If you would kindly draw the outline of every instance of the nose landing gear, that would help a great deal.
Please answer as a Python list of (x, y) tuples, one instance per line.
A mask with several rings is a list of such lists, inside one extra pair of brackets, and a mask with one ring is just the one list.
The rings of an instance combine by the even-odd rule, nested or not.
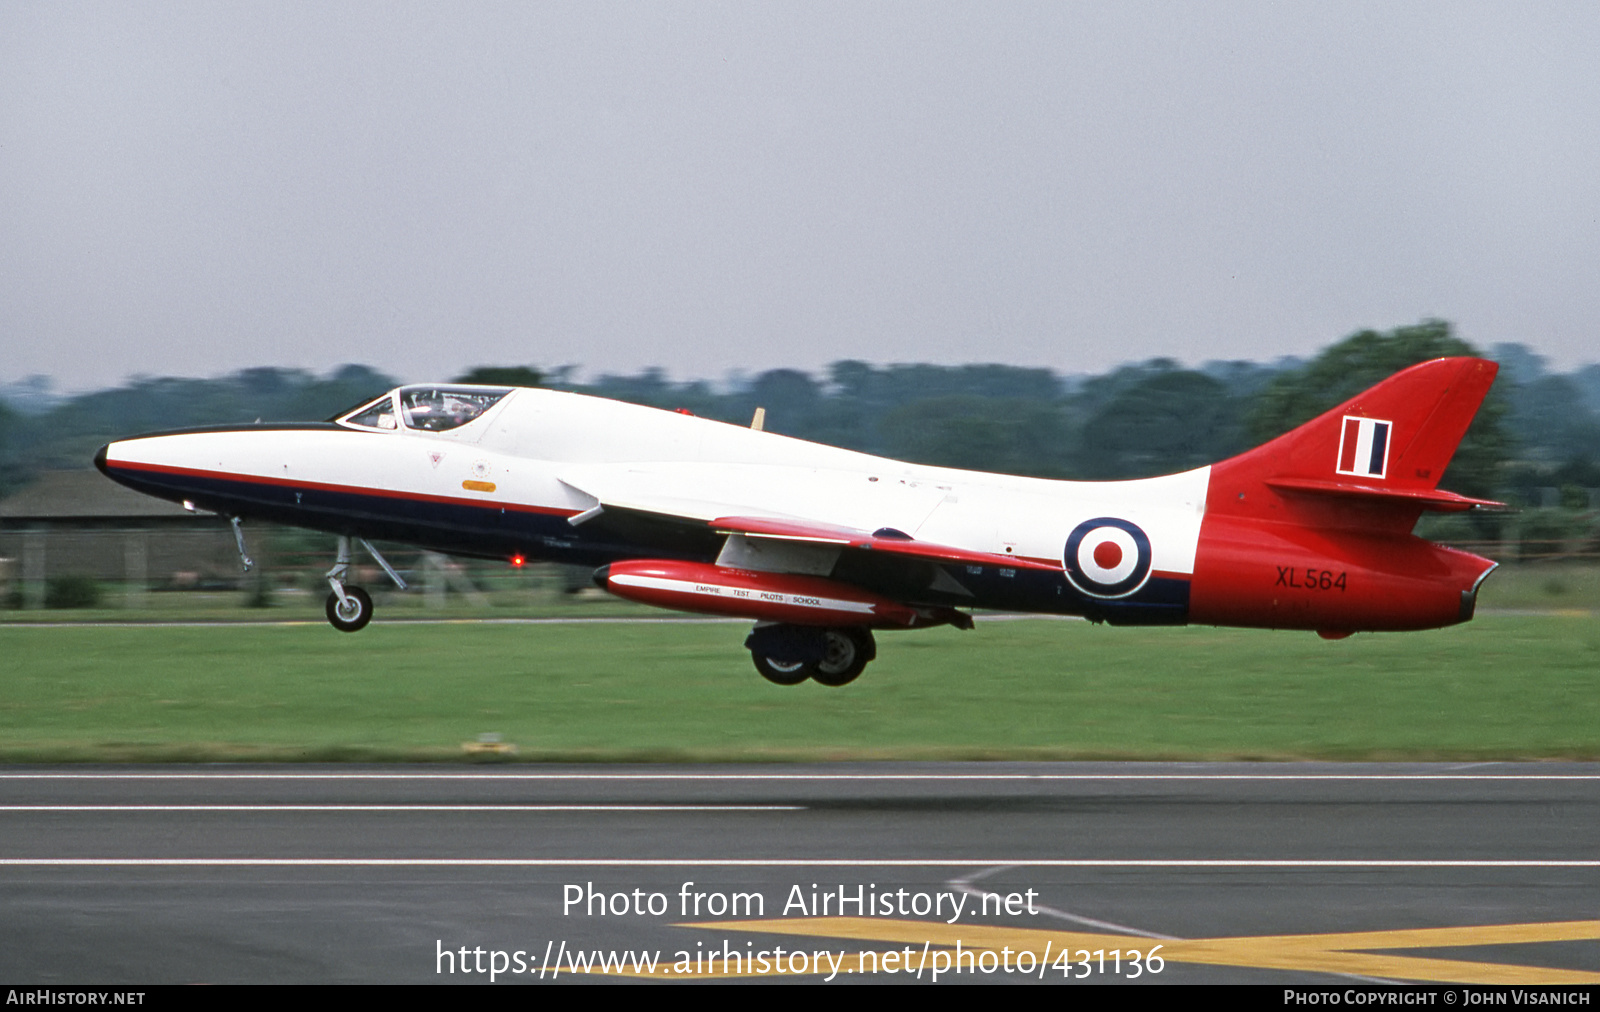
[[(348, 575), (351, 553), (351, 537), (341, 535), (338, 539), (337, 561), (326, 575), (332, 591), (326, 600), (325, 613), (331, 625), (342, 632), (356, 632), (365, 627), (371, 620), (373, 613), (373, 603), (367, 592), (358, 586), (346, 586), (344, 581)], [(401, 590), (407, 589), (407, 584), (374, 547), (364, 539), (358, 539), (364, 548)]]
[(355, 632), (363, 628), (371, 621), (373, 606), (370, 596), (360, 587), (344, 588), (344, 598), (340, 597), (337, 591), (328, 595), (325, 609), (328, 620), (333, 627), (343, 632)]

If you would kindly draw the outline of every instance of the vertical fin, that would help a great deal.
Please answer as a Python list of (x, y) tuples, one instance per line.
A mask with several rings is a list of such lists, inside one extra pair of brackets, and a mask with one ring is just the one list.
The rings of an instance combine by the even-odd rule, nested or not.
[[(1433, 360), (1410, 367), (1272, 441), (1213, 467), (1207, 507), (1208, 513), (1282, 520), (1409, 530), (1423, 506), (1406, 503), (1400, 496), (1434, 491), (1492, 384), (1499, 366), (1481, 358), (1459, 357)], [(1287, 485), (1335, 484), (1396, 493), (1395, 501), (1358, 503), (1309, 503), (1305, 495), (1285, 495), (1266, 486), (1276, 479)]]

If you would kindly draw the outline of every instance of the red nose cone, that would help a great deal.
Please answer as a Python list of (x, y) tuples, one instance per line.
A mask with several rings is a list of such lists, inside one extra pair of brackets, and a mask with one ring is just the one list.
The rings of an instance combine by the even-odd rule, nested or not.
[(1104, 541), (1094, 548), (1093, 555), (1094, 561), (1100, 568), (1108, 570), (1113, 569), (1121, 563), (1123, 556), (1123, 551), (1119, 545), (1111, 541)]

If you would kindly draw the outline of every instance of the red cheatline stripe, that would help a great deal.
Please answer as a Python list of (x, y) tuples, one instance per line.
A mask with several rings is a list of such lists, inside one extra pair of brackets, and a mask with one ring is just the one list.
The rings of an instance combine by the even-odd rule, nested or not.
[(498, 500), (443, 496), (358, 486), (292, 480), (230, 472), (222, 472), (128, 461), (108, 461), (108, 466), (113, 470), (143, 471), (191, 477), (199, 477), (281, 488), (313, 490), (424, 502), (471, 506), (559, 516), (572, 516), (580, 512), (572, 509), (547, 507)]

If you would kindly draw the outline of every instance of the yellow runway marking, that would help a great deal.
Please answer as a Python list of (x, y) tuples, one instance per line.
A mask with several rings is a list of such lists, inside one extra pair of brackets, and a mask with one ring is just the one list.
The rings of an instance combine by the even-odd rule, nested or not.
[[(1600, 973), (1515, 964), (1393, 954), (1392, 950), (1457, 948), (1546, 942), (1600, 941), (1600, 920), (1296, 935), (1227, 937), (1160, 942), (1132, 935), (854, 917), (823, 917), (681, 924), (677, 926), (733, 932), (854, 940), (873, 948), (885, 944), (893, 945), (915, 949), (915, 956), (900, 973), (913, 972), (926, 947), (929, 969), (934, 952), (951, 954), (959, 943), (964, 952), (1009, 953), (1010, 965), (1015, 966), (1019, 954), (1030, 953), (1035, 975), (1039, 960), (1055, 961), (1065, 950), (1071, 953), (1135, 949), (1146, 955), (1155, 945), (1165, 962), (1245, 967), (1307, 973), (1343, 974), (1415, 982), (1504, 985), (1600, 983)], [(705, 972), (674, 972), (672, 960), (664, 958), (653, 972), (622, 971), (621, 975), (680, 980), (777, 975), (746, 966), (730, 970), (705, 963)], [(865, 970), (861, 951), (842, 953), (839, 974), (872, 972), (870, 956)], [(834, 967), (826, 961), (806, 975), (828, 974)], [(1044, 977), (1061, 976), (1062, 970), (1046, 970)], [(784, 950), (812, 952), (789, 945)]]

